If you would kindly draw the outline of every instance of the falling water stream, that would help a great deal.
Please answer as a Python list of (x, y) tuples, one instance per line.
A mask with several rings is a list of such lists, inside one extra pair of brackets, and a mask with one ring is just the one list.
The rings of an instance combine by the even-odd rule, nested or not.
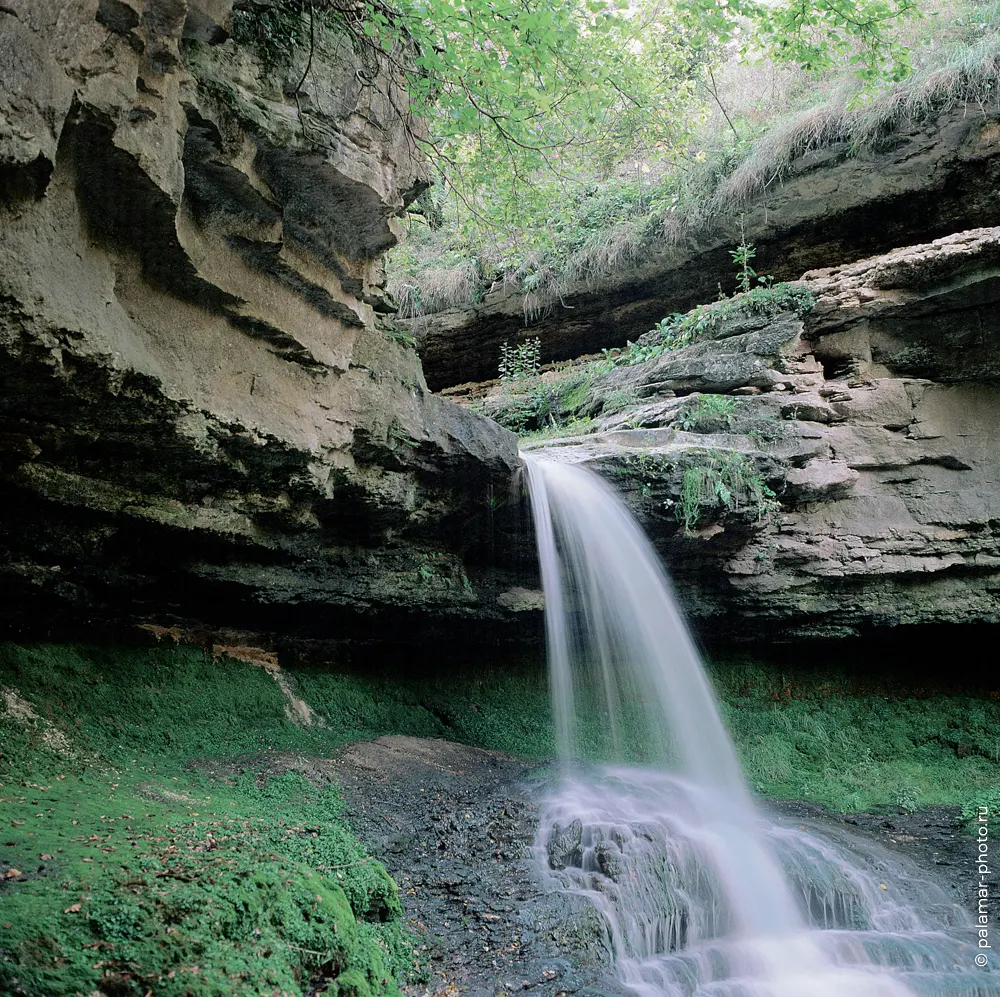
[[(563, 770), (558, 789), (547, 803), (536, 852), (555, 888), (586, 894), (603, 916), (621, 983), (644, 997), (1000, 997), (1000, 979), (975, 967), (971, 920), (912, 865), (860, 839), (837, 841), (827, 834), (766, 820), (750, 795), (705, 673), (665, 575), (649, 542), (614, 490), (592, 472), (570, 463), (524, 456), (546, 601), (546, 630), (557, 744)], [(643, 767), (586, 765), (580, 758), (599, 755), (642, 758)]]

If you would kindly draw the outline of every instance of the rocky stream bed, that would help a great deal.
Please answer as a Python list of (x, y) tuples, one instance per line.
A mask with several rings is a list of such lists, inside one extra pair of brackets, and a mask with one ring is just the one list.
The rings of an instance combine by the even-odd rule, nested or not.
[[(610, 953), (602, 924), (585, 898), (547, 890), (532, 851), (540, 817), (539, 803), (553, 774), (550, 768), (446, 741), (385, 736), (376, 741), (353, 744), (331, 763), (328, 773), (340, 781), (350, 823), (368, 849), (383, 862), (401, 887), (405, 916), (419, 938), (421, 957), (426, 959), (428, 983), (410, 987), (409, 994), (466, 994), (477, 997), (524, 991), (544, 995), (625, 993), (609, 971)], [(972, 909), (971, 840), (955, 807), (934, 807), (914, 813), (898, 808), (877, 813), (834, 814), (810, 803), (774, 800), (766, 806), (772, 818), (839, 835), (847, 832), (910, 859), (952, 894), (955, 904)]]

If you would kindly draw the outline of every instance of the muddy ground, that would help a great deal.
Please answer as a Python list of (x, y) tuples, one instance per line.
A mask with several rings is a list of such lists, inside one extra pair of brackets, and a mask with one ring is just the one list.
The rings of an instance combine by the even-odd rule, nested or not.
[[(387, 737), (350, 746), (331, 762), (329, 772), (342, 786), (348, 817), (357, 834), (389, 870), (401, 887), (406, 915), (419, 937), (430, 983), (411, 988), (411, 993), (487, 997), (521, 991), (542, 994), (618, 995), (623, 992), (608, 971), (610, 955), (601, 923), (584, 899), (546, 891), (530, 855), (540, 817), (537, 803), (552, 771), (494, 753), (447, 742), (406, 737)], [(775, 819), (858, 834), (913, 859), (950, 890), (956, 902), (969, 910), (972, 882), (970, 858), (972, 839), (953, 808), (935, 808), (924, 812), (836, 815), (810, 804), (790, 801), (768, 804)]]
[(545, 891), (530, 856), (538, 824), (537, 800), (544, 775), (535, 766), (494, 753), (447, 742), (404, 737), (387, 737), (350, 746), (337, 760), (337, 774), (348, 809), (347, 817), (360, 838), (385, 864), (401, 888), (407, 917), (415, 928), (430, 975), (429, 985), (412, 988), (413, 994), (461, 992), (476, 997), (523, 991), (541, 994), (623, 994), (607, 971), (610, 956), (600, 919), (584, 899)]

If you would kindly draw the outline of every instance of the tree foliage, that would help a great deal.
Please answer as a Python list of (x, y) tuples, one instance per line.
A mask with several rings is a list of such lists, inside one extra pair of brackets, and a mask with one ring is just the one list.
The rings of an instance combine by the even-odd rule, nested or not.
[[(866, 80), (901, 77), (907, 70), (906, 52), (889, 39), (888, 25), (914, 10), (914, 0), (626, 0), (260, 0), (245, 0), (236, 7), (252, 13), (257, 30), (312, 37), (316, 19), (336, 22), (404, 78), (413, 113), (429, 121), (429, 133), (417, 141), (474, 220), (499, 227), (531, 210), (533, 202), (551, 202), (561, 186), (647, 150), (681, 144), (690, 124), (698, 82), (723, 55), (738, 47), (821, 71), (835, 59), (848, 58)], [(307, 31), (292, 31), (269, 11), (276, 7), (310, 19)]]

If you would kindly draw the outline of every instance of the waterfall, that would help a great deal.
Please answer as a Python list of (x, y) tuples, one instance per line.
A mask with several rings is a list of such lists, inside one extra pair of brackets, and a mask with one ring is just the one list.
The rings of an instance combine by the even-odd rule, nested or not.
[[(603, 916), (621, 982), (642, 997), (749, 997), (999, 997), (1000, 985), (974, 967), (971, 928), (962, 943), (963, 915), (934, 884), (923, 883), (925, 908), (947, 912), (936, 921), (889, 897), (877, 875), (919, 880), (918, 872), (875, 848), (863, 868), (852, 861), (850, 846), (824, 839), (821, 834), (766, 821), (751, 797), (696, 648), (654, 550), (616, 492), (594, 473), (570, 463), (524, 456), (544, 589), (548, 658), (561, 779), (545, 810), (535, 853), (554, 887), (586, 894)], [(588, 765), (580, 759), (596, 753), (643, 764)]]

